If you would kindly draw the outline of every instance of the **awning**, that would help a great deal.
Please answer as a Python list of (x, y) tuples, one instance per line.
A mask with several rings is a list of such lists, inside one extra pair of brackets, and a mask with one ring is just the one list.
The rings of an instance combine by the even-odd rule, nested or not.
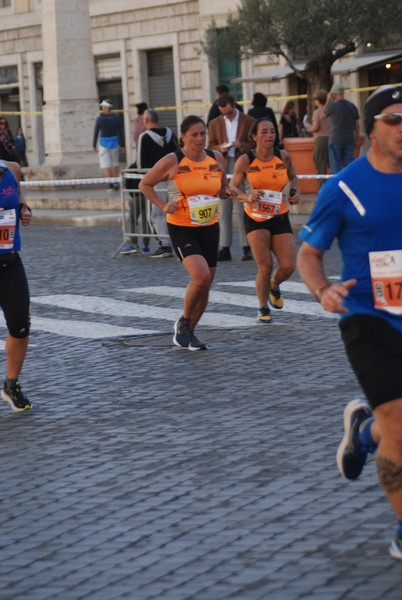
[[(356, 56), (346, 59), (344, 58), (335, 62), (332, 67), (331, 72), (334, 74), (348, 73), (384, 62), (388, 62), (397, 58), (402, 57), (402, 49), (391, 53), (375, 53)], [(242, 83), (253, 82), (255, 83), (271, 81), (284, 78), (292, 74), (293, 70), (287, 65), (285, 66), (276, 66), (269, 69), (264, 73), (256, 75), (251, 75), (243, 77), (239, 77), (231, 80), (231, 83)], [(305, 62), (296, 62), (295, 67), (301, 71), (305, 68)]]
[(361, 55), (345, 60), (336, 61), (332, 67), (331, 72), (335, 74), (348, 73), (354, 72), (362, 68), (372, 66), (386, 62), (392, 61), (394, 59), (402, 57), (402, 50), (399, 50), (392, 53), (381, 53)]
[[(263, 74), (240, 77), (231, 80), (231, 83), (262, 82), (270, 81), (280, 79), (286, 77), (294, 72), (288, 64), (284, 66), (275, 66), (268, 70)], [(304, 70), (305, 66), (305, 62), (296, 62), (295, 67), (299, 70)]]

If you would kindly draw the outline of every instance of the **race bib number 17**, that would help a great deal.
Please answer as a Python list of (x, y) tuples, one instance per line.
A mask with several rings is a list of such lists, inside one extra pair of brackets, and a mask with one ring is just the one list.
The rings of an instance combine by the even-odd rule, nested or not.
[(393, 314), (402, 315), (402, 250), (392, 250), (390, 251), (369, 252), (370, 269), (372, 284), (372, 288), (375, 307), (380, 310), (385, 310)]

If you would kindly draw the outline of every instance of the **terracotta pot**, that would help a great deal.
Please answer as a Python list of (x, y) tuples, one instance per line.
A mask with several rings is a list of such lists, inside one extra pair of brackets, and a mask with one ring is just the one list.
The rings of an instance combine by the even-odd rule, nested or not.
[[(284, 147), (290, 154), (295, 171), (299, 175), (317, 175), (313, 159), (313, 155), (314, 137), (301, 137), (299, 138), (284, 138)], [(317, 193), (318, 189), (318, 184), (316, 179), (300, 179), (300, 190), (302, 194)], [(363, 146), (365, 139), (365, 135), (360, 135), (358, 145), (355, 150), (355, 155), (356, 159), (360, 155), (361, 147)]]

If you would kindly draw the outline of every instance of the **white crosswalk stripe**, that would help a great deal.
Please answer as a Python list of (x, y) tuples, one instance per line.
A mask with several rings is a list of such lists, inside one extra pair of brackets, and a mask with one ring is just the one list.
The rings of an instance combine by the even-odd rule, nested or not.
[[(180, 315), (184, 293), (184, 287), (166, 286), (149, 286), (147, 287), (124, 288), (119, 291), (128, 294), (147, 296), (147, 300), (141, 303), (105, 297), (83, 295), (63, 294), (36, 296), (31, 299), (33, 305), (40, 305), (72, 311), (71, 319), (41, 317), (36, 315), (33, 308), (32, 331), (41, 331), (63, 336), (86, 339), (100, 339), (129, 336), (165, 333), (167, 328), (159, 323), (168, 321), (172, 330), (172, 324)], [(208, 307), (200, 322), (201, 325), (217, 328), (247, 328), (258, 326), (255, 319), (256, 308), (255, 281), (241, 281), (219, 282), (211, 292)], [(273, 311), (274, 316), (273, 325), (280, 326), (286, 324), (283, 318), (288, 313), (324, 318), (338, 318), (335, 314), (325, 312), (319, 304), (315, 302), (306, 286), (302, 283), (294, 282), (286, 282), (281, 286), (285, 300), (284, 308), (280, 311)], [(227, 313), (214, 311), (214, 305), (223, 305), (250, 309), (250, 316), (239, 315), (234, 312)], [(156, 298), (164, 297), (177, 300), (177, 308), (156, 306), (151, 299), (152, 295)], [(126, 326), (116, 325), (106, 321), (108, 317), (124, 317), (130, 321)], [(292, 294), (310, 296), (309, 300), (298, 300), (291, 298)], [(98, 316), (97, 320), (87, 320), (84, 314)], [(4, 316), (0, 314), (0, 326), (5, 327)], [(230, 292), (230, 288), (238, 289), (243, 288), (242, 292)], [(4, 341), (0, 339), (0, 350), (4, 350)], [(131, 319), (141, 320), (132, 324)], [(155, 323), (148, 328), (148, 321)]]
[[(213, 303), (248, 307), (256, 310), (257, 306), (257, 301), (255, 295), (250, 295), (226, 292), (211, 291), (209, 297), (209, 304)], [(280, 313), (288, 312), (291, 313), (329, 318), (336, 318), (336, 315), (324, 311), (319, 303), (313, 302), (297, 301), (286, 298), (284, 306)], [(160, 296), (168, 296), (180, 298), (184, 298), (184, 289), (167, 286), (160, 286), (158, 287), (151, 287), (133, 288), (126, 290), (134, 293), (145, 294), (152, 294)]]

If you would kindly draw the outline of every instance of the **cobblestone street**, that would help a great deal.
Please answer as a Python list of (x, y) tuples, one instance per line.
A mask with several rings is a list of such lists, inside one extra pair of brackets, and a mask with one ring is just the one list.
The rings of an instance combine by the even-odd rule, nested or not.
[[(180, 315), (187, 276), (175, 258), (154, 259), (140, 255), (111, 257), (122, 238), (119, 228), (80, 228), (32, 226), (23, 232), (23, 258), (30, 284), (32, 300), (32, 336), (21, 382), (34, 407), (30, 412), (15, 415), (4, 402), (1, 408), (1, 477), (0, 600), (118, 600), (124, 598), (138, 600), (401, 600), (401, 565), (389, 557), (387, 548), (394, 531), (395, 519), (377, 484), (374, 460), (370, 461), (358, 482), (345, 482), (338, 473), (334, 458), (342, 433), (343, 404), (361, 393), (345, 357), (335, 318), (323, 314), (296, 274), (284, 288), (285, 309), (274, 313), (271, 326), (255, 324), (257, 305), (254, 289), (255, 262), (241, 262), (239, 249), (231, 262), (220, 263), (208, 310), (197, 331), (210, 349), (206, 352), (187, 352), (172, 346), (173, 323)], [(336, 249), (328, 254), (328, 274), (338, 276), (339, 260)]]

